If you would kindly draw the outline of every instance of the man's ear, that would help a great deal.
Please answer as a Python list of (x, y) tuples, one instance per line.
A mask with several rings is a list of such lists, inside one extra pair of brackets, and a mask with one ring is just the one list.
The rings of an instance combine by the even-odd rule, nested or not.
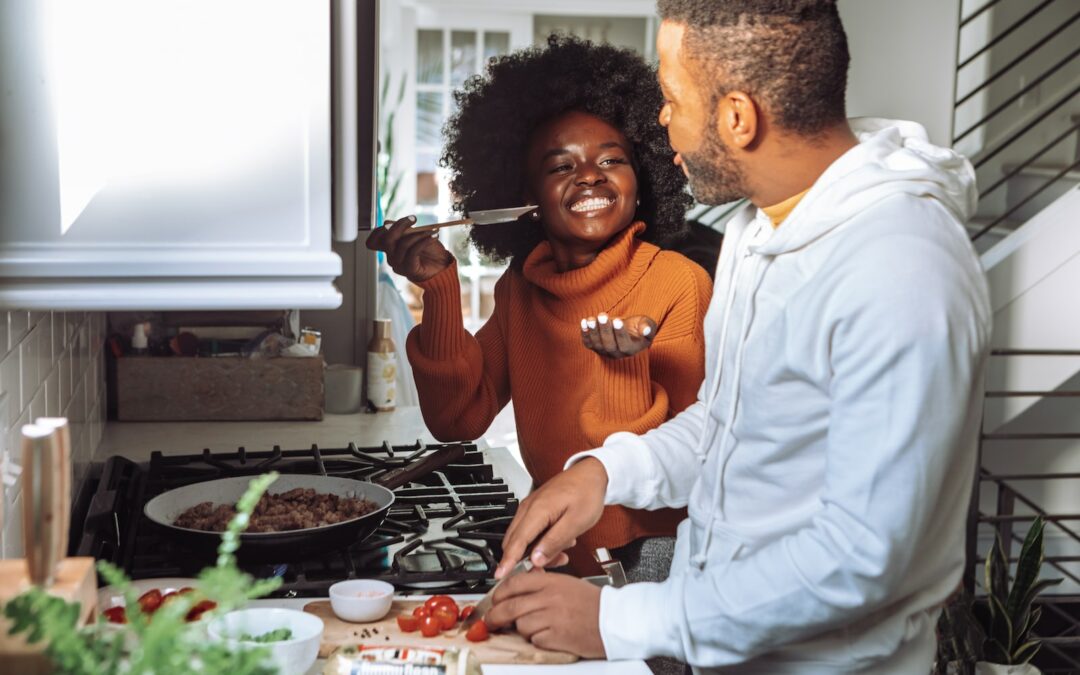
[(718, 101), (716, 113), (717, 125), (716, 131), (730, 147), (744, 149), (752, 145), (757, 138), (759, 129), (759, 111), (753, 99), (743, 91), (731, 91), (726, 94)]

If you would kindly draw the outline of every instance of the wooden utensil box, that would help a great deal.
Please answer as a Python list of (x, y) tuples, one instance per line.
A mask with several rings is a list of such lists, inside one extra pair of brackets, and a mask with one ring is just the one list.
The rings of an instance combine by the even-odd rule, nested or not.
[[(58, 565), (54, 583), (47, 592), (70, 602), (78, 602), (81, 606), (78, 626), (91, 622), (95, 612), (97, 597), (95, 562), (93, 558), (65, 558)], [(43, 653), (45, 646), (43, 641), (30, 646), (26, 640), (26, 633), (8, 635), (11, 624), (10, 620), (0, 614), (0, 672), (24, 675), (46, 675), (57, 671)], [(29, 575), (25, 559), (0, 559), (0, 606), (29, 588)]]
[(234, 357), (125, 357), (117, 359), (117, 419), (127, 421), (322, 420), (324, 411), (324, 361), (322, 357), (253, 359)]

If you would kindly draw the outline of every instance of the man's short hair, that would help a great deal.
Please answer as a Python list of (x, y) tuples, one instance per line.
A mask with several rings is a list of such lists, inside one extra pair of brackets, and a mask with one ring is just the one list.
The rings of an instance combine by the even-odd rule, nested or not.
[(846, 83), (850, 57), (845, 33), (834, 0), (658, 0), (660, 18), (687, 26), (682, 49), (689, 66), (701, 75), (704, 89), (710, 96), (712, 105), (730, 91), (743, 91), (755, 99), (778, 126), (802, 135), (813, 136), (846, 119)]

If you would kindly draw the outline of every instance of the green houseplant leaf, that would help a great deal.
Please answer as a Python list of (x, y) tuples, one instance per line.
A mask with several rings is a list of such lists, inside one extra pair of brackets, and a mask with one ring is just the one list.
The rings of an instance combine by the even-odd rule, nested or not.
[(186, 613), (195, 603), (205, 599), (213, 599), (219, 607), (211, 613), (225, 613), (272, 591), (280, 585), (280, 579), (257, 580), (237, 569), (235, 555), (240, 543), (239, 535), (246, 527), (258, 500), (278, 475), (273, 473), (255, 478), (237, 504), (237, 513), (222, 536), (216, 565), (202, 571), (195, 592), (178, 596), (161, 606), (151, 620), (141, 612), (135, 589), (122, 570), (102, 560), (97, 564), (102, 577), (124, 595), (128, 624), (119, 625), (99, 624), (77, 628), (80, 606), (49, 595), (39, 588), (32, 588), (4, 605), (3, 612), (13, 623), (11, 634), (25, 633), (31, 643), (47, 641), (45, 652), (59, 672), (69, 675), (184, 675), (191, 673), (242, 675), (272, 675), (275, 671), (266, 662), (267, 650), (258, 648), (234, 651), (223, 644), (206, 640), (197, 625), (185, 622)]
[(1035, 518), (1025, 537), (1016, 565), (1016, 573), (1010, 585), (1009, 566), (1000, 537), (995, 537), (995, 542), (987, 557), (985, 568), (985, 578), (987, 610), (985, 628), (984, 657), (986, 661), (1004, 665), (1018, 665), (1027, 663), (1039, 650), (1041, 642), (1031, 635), (1041, 616), (1041, 608), (1033, 606), (1036, 597), (1047, 588), (1061, 583), (1062, 579), (1039, 579), (1044, 559), (1044, 541), (1045, 519), (1040, 515)]
[(1016, 575), (1009, 593), (1006, 608), (1011, 617), (1016, 618), (1020, 613), (1029, 591), (1038, 577), (1044, 560), (1043, 541), (1044, 522), (1040, 516), (1032, 524), (1025, 538), (1018, 561)]

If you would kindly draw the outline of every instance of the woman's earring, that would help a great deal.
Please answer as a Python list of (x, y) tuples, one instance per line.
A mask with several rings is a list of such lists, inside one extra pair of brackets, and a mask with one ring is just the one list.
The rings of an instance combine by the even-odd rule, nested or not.
[(639, 206), (641, 205), (641, 201), (640, 198), (637, 198), (636, 201), (636, 205)]
[(537, 210), (533, 210), (529, 215), (529, 218), (534, 221), (539, 221), (541, 216), (540, 215), (538, 208)]

